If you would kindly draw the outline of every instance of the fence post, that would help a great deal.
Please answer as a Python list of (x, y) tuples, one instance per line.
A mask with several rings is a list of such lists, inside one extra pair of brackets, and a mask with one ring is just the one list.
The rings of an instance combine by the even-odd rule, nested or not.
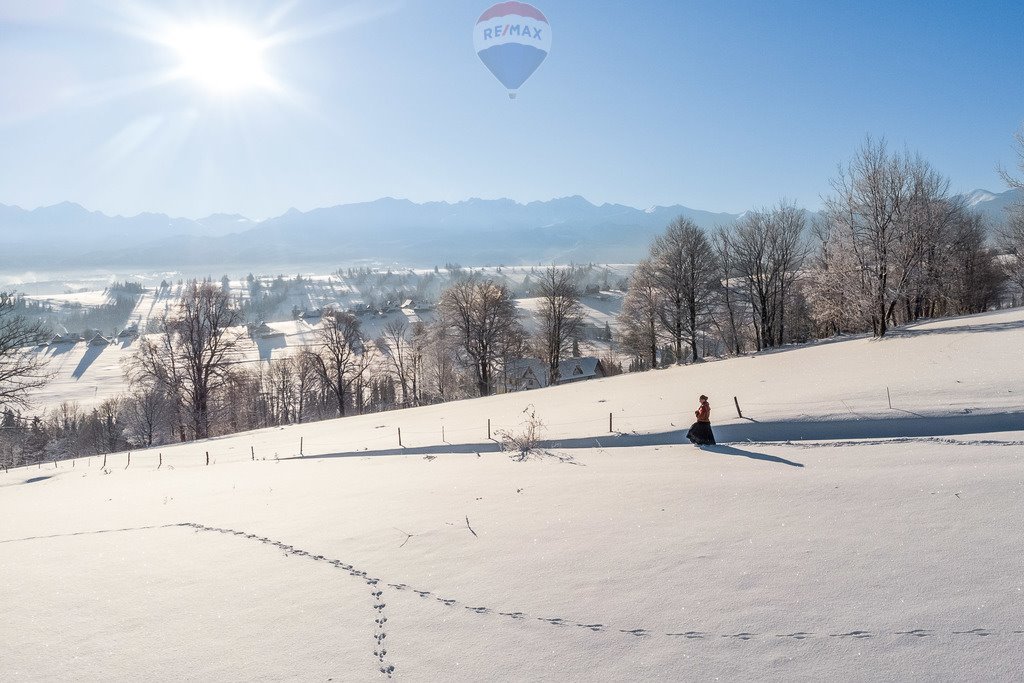
[(105, 453), (104, 452), (102, 468), (105, 469), (106, 467), (107, 454)]
[(445, 439), (445, 428), (443, 424), (442, 426), (442, 443), (447, 443)]
[(890, 392), (888, 385), (886, 388), (888, 404), (889, 409), (892, 409), (891, 395)]
[(734, 401), (737, 412), (739, 418), (743, 418), (743, 416), (738, 402), (738, 398), (734, 395)]
[(162, 466), (162, 452), (161, 451), (158, 455), (159, 457), (158, 464), (158, 468), (156, 469), (160, 469)]
[(611, 411), (609, 414), (609, 433), (613, 433), (613, 414)]
[(209, 453), (210, 452), (206, 451), (206, 464), (208, 467), (209, 463)]
[(402, 443), (401, 432), (401, 428), (399, 427), (397, 428), (398, 436), (398, 440), (399, 446), (404, 448), (403, 444)]
[(304, 437), (300, 437), (300, 456), (303, 456), (303, 445)]
[(491, 420), (492, 419), (488, 418), (487, 423), (487, 439), (491, 441)]
[(127, 455), (127, 459), (126, 470), (130, 466), (131, 452), (129, 451)]
[(251, 446), (251, 458), (253, 462), (255, 459), (254, 450), (254, 446)]

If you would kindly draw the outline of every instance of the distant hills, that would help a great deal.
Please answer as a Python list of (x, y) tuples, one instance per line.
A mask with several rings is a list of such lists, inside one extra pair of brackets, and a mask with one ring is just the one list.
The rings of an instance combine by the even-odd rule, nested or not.
[[(508, 199), (418, 203), (394, 198), (301, 211), (291, 209), (280, 216), (257, 222), (235, 214), (217, 214), (195, 220), (150, 213), (129, 217), (105, 215), (69, 202), (31, 210), (0, 204), (0, 268), (161, 267), (234, 266), (330, 264), (340, 265), (363, 260), (424, 266), (454, 262), (469, 264), (529, 263), (552, 261), (632, 261), (642, 256), (651, 238), (676, 216), (686, 216), (705, 229), (734, 223), (740, 214), (708, 212), (679, 205), (640, 209), (618, 204), (596, 205), (579, 196), (523, 204)], [(1002, 222), (1005, 207), (1023, 196), (1013, 191), (999, 193), (977, 190), (964, 196), (970, 206), (986, 215), (992, 224)]]

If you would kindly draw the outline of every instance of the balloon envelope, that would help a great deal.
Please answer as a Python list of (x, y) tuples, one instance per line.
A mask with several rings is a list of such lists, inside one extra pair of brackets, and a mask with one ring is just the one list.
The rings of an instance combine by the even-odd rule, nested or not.
[(510, 97), (515, 97), (514, 93), (534, 72), (546, 58), (551, 44), (551, 29), (545, 16), (532, 5), (514, 1), (495, 4), (483, 13), (478, 20), (474, 29), (474, 46), (481, 61), (510, 92)]

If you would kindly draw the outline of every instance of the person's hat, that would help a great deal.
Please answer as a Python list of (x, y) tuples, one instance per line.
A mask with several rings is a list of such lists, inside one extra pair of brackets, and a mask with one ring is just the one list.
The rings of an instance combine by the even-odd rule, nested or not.
[(704, 395), (701, 395), (699, 398), (699, 400), (708, 400), (708, 396)]

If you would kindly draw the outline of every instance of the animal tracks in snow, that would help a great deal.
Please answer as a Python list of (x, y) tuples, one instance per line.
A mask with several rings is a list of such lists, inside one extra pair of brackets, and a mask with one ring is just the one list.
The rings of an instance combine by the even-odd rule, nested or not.
[(390, 678), (395, 674), (395, 666), (388, 656), (387, 641), (387, 607), (382, 586), (396, 590), (412, 592), (424, 599), (431, 599), (449, 608), (463, 607), (463, 611), (486, 617), (494, 615), (514, 621), (536, 620), (561, 629), (582, 629), (609, 637), (619, 634), (639, 639), (662, 637), (709, 642), (724, 639), (743, 642), (767, 638), (798, 641), (828, 638), (847, 640), (862, 640), (877, 639), (887, 636), (923, 639), (946, 635), (955, 637), (970, 636), (981, 639), (1004, 636), (1024, 639), (1024, 629), (1000, 630), (980, 627), (961, 630), (942, 630), (922, 628), (888, 632), (858, 629), (821, 635), (804, 631), (766, 635), (745, 631), (730, 633), (718, 633), (695, 630), (659, 632), (646, 628), (615, 628), (603, 623), (587, 623), (574, 621), (560, 617), (535, 617), (520, 611), (499, 611), (491, 607), (460, 604), (456, 599), (435, 596), (431, 591), (417, 589), (405, 583), (385, 583), (348, 563), (319, 554), (313, 554), (289, 544), (254, 534), (225, 528), (213, 527), (193, 522), (173, 524), (99, 530), (46, 536), (0, 540), (4, 543), (59, 537), (172, 528), (190, 528), (197, 532), (214, 532), (238, 537), (274, 547), (288, 556), (303, 557), (313, 561), (326, 563), (362, 581), (368, 586), (374, 612), (373, 645), (372, 654), (380, 674)]

